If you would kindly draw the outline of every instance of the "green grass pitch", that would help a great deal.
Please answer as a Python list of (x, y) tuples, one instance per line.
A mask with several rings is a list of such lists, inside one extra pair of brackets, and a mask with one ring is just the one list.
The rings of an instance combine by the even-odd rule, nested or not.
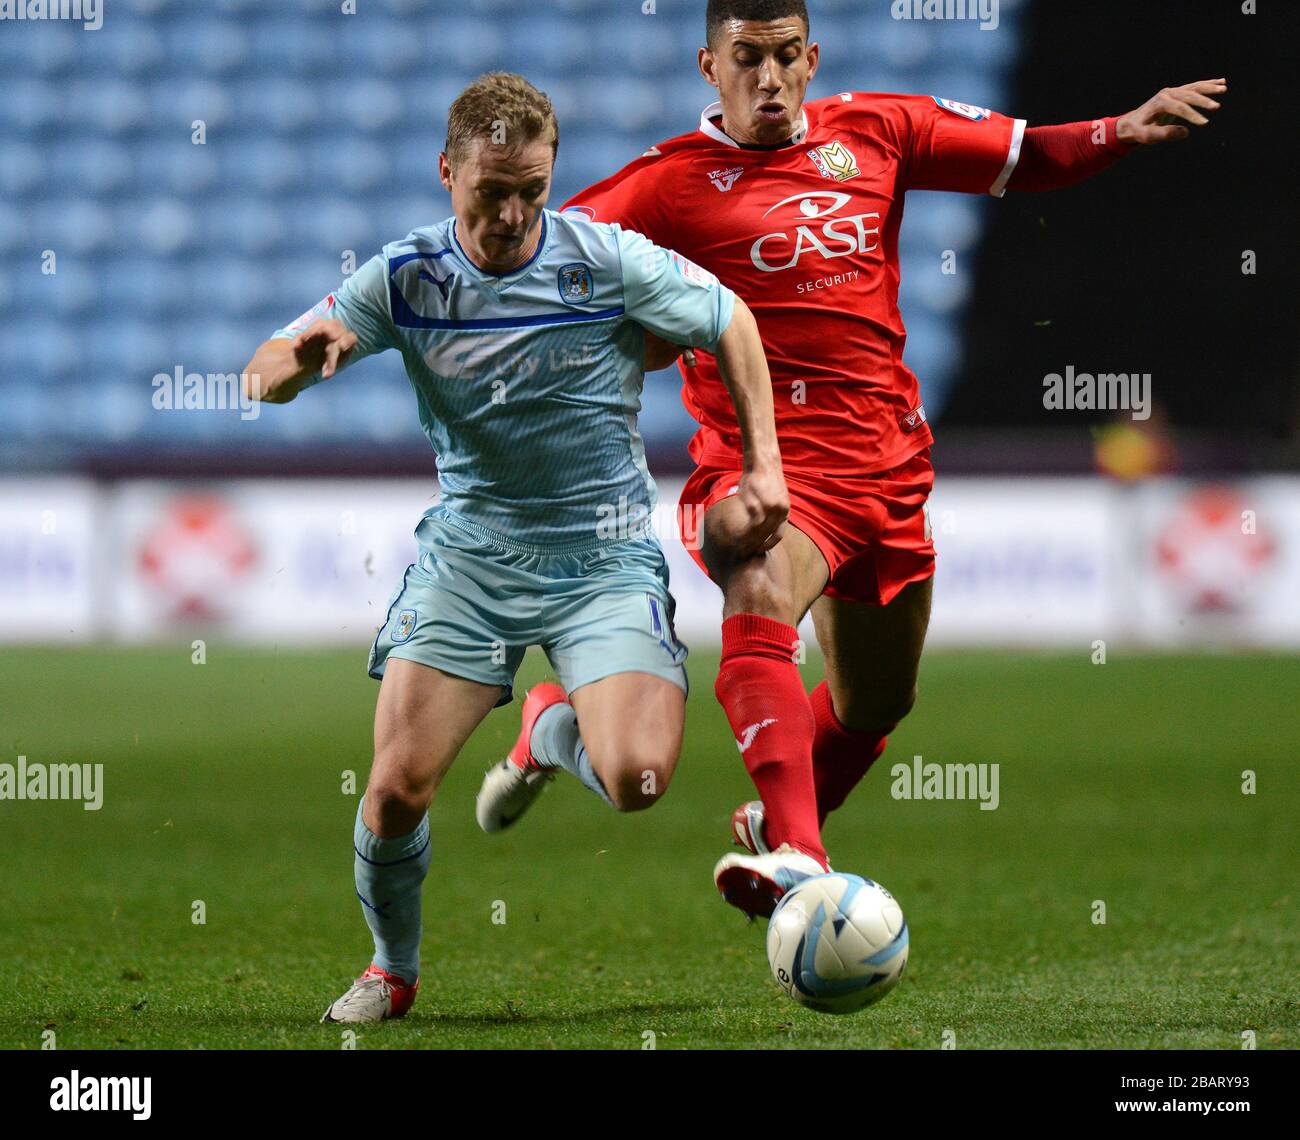
[[(843, 1019), (806, 1012), (786, 1000), (767, 973), (761, 922), (751, 927), (717, 898), (709, 873), (728, 846), (729, 813), (752, 789), (711, 689), (717, 657), (694, 655), (684, 758), (666, 798), (648, 813), (619, 817), (563, 775), (512, 833), (488, 838), (473, 823), (473, 798), (483, 769), (505, 753), (517, 729), (518, 704), (492, 714), (462, 755), (431, 809), (435, 864), (426, 883), (422, 994), (406, 1021), (361, 1028), (358, 1048), (602, 1047), (940, 1047), (950, 1029), (957, 1047), (1241, 1047), (1243, 1030), (1255, 1030), (1259, 1048), (1300, 1046), (1298, 855), (1300, 659), (1268, 656), (1136, 657), (1096, 667), (1087, 654), (931, 653), (924, 664), (920, 702), (875, 771), (826, 828), (834, 865), (879, 879), (897, 895), (912, 925), (912, 957), (903, 983), (879, 1005)], [(210, 643), (207, 664), (191, 665), (188, 644), (173, 650), (7, 650), (0, 654), (0, 761), (104, 763), (105, 804), (0, 801), (5, 868), (0, 891), (0, 1048), (37, 1048), (51, 1028), (59, 1048), (341, 1047), (340, 1027), (318, 1025), (320, 1012), (368, 961), (369, 940), (353, 890), (350, 837), (357, 796), (341, 790), (348, 769), (364, 788), (376, 685), (364, 676), (364, 652), (307, 654), (237, 651)], [(889, 766), (918, 754), (928, 761), (1000, 763), (1000, 804), (891, 800)], [(530, 655), (520, 685), (540, 679), (545, 661)], [(1256, 794), (1242, 794), (1244, 770), (1256, 772)], [(1093, 923), (1094, 900), (1105, 901), (1106, 924)], [(191, 921), (196, 899), (207, 909), (203, 925)], [(804, 666), (810, 687), (821, 665)]]

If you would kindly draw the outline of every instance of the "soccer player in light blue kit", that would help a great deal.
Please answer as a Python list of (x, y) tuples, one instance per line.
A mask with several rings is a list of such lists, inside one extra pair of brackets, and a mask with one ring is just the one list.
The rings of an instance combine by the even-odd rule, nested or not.
[(518, 76), (495, 72), (476, 81), (453, 103), (440, 171), (455, 216), (387, 246), (324, 301), (259, 347), (245, 372), (246, 393), (280, 403), (365, 356), (393, 347), (402, 353), (426, 434), (437, 452), (442, 497), (417, 526), (419, 553), (394, 593), (370, 656), (369, 673), (382, 681), (376, 709), (374, 761), (354, 830), (356, 890), (376, 946), (371, 964), (321, 1020), (364, 1023), (405, 1014), (419, 987), (420, 891), (435, 847), (426, 812), (434, 790), (469, 736), (490, 710), (511, 700), (513, 678), (528, 645), (542, 645), (561, 682), (536, 686), (524, 702), (520, 735), (509, 756), (487, 773), (476, 809), (483, 830), (498, 831), (520, 817), (556, 769), (566, 769), (619, 811), (649, 807), (669, 783), (680, 749), (687, 684), (663, 554), (649, 527), (656, 497), (636, 423), (645, 359), (645, 333), (715, 353), (734, 406), (747, 465), (725, 512), (708, 526), (743, 557), (778, 543), (789, 506), (776, 441), (771, 384), (756, 325), (744, 304), (704, 270), (638, 234), (545, 210), (559, 136), (550, 100)]

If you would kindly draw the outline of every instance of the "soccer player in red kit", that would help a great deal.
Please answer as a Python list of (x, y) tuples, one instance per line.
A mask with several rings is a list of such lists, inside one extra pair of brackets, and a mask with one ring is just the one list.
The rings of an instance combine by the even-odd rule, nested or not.
[[(702, 353), (685, 357), (683, 398), (701, 426), (689, 448), (697, 467), (682, 493), (683, 532), (703, 513), (695, 559), (724, 591), (723, 651), (716, 691), (761, 799), (735, 811), (734, 834), (752, 853), (726, 856), (714, 871), (725, 899), (751, 915), (769, 915), (786, 889), (828, 866), (820, 829), (884, 749), (888, 735), (914, 705), (919, 661), (929, 618), (935, 557), (926, 502), (933, 483), (930, 430), (915, 377), (903, 360), (906, 333), (898, 311), (898, 238), (908, 189), (986, 193), (1061, 188), (1096, 173), (1137, 145), (1184, 138), (1215, 109), (1227, 83), (1216, 79), (1165, 90), (1127, 116), (1038, 128), (983, 108), (938, 97), (848, 92), (805, 103), (804, 94), (819, 65), (804, 0), (710, 0), (699, 69), (720, 94), (694, 132), (657, 145), (617, 174), (576, 196), (566, 207), (640, 232), (711, 271), (743, 298), (758, 320), (775, 392), (778, 438), (792, 507), (783, 539), (765, 554), (737, 560), (724, 540), (741, 506), (733, 497), (744, 464), (736, 424), (715, 360)], [(797, 624), (811, 608), (827, 678), (807, 695), (796, 666)], [(666, 366), (680, 350), (662, 343), (648, 347), (647, 368)]]

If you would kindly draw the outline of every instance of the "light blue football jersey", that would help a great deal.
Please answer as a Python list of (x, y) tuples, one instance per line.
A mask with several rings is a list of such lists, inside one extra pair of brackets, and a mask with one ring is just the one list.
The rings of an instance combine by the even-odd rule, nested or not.
[(406, 239), (387, 245), (320, 304), (274, 336), (292, 337), (318, 319), (338, 318), (359, 337), (348, 364), (388, 348), (399, 349), (415, 392), (421, 424), (438, 457), (443, 507), (504, 538), (531, 545), (569, 547), (623, 540), (649, 519), (657, 501), (636, 423), (643, 377), (644, 328), (671, 342), (714, 351), (734, 312), (735, 296), (707, 271), (631, 230), (545, 210), (538, 250), (529, 262), (503, 277), (483, 272), (472, 263), (457, 240), (455, 218), (414, 230)]

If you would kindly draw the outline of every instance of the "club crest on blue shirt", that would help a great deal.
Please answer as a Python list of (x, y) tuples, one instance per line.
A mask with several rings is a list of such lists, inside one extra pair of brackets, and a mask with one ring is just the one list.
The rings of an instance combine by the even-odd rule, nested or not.
[(417, 622), (416, 612), (412, 609), (404, 609), (398, 614), (396, 623), (391, 635), (391, 640), (395, 643), (402, 643), (408, 641), (415, 629)]
[(565, 304), (578, 305), (591, 301), (594, 291), (592, 272), (587, 264), (579, 262), (565, 264), (557, 271), (557, 280), (560, 298)]

